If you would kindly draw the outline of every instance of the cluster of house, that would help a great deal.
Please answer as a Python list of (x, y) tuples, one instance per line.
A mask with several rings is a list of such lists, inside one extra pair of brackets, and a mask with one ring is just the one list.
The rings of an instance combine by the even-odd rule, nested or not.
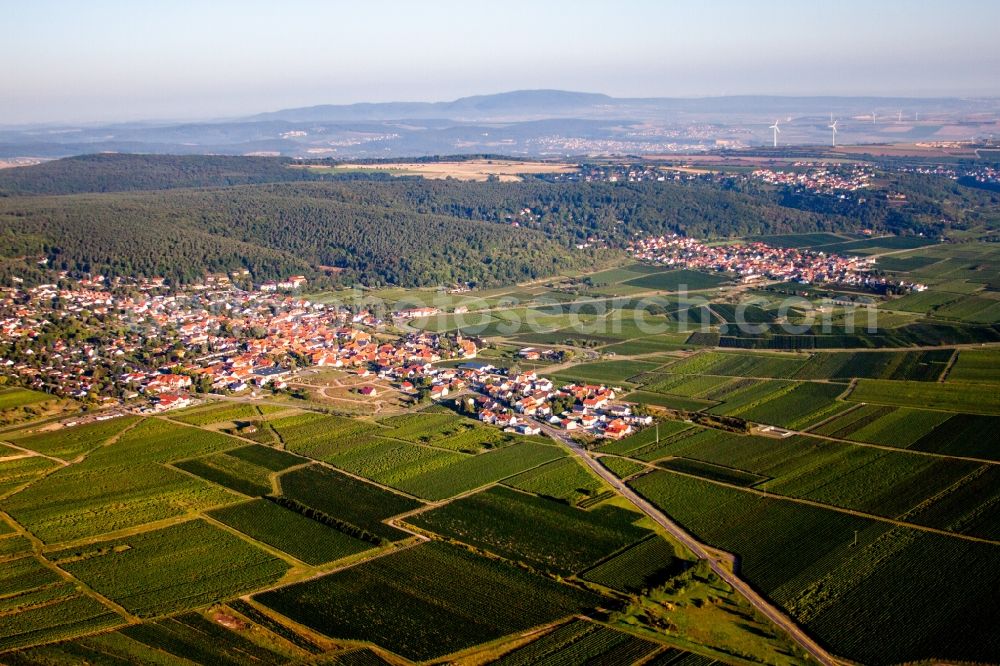
[(896, 282), (874, 275), (875, 257), (845, 256), (798, 248), (773, 247), (761, 242), (715, 245), (708, 245), (692, 238), (671, 235), (641, 239), (630, 244), (628, 249), (634, 258), (673, 267), (709, 271), (720, 271), (738, 275), (745, 283), (766, 279), (798, 282), (802, 284), (825, 283), (871, 286), (899, 286), (918, 291), (926, 289), (925, 285)]
[(694, 173), (675, 170), (651, 164), (599, 164), (599, 165), (582, 165), (577, 172), (542, 174), (541, 178), (555, 182), (628, 182), (632, 183), (643, 182), (687, 181), (698, 178)]
[(615, 402), (615, 389), (604, 386), (571, 384), (556, 388), (552, 381), (531, 371), (513, 375), (488, 363), (468, 362), (457, 368), (441, 368), (426, 364), (413, 364), (404, 367), (382, 368), (379, 373), (384, 378), (398, 381), (401, 391), (414, 391), (416, 385), (429, 386), (431, 398), (438, 399), (461, 393), (457, 399), (482, 422), (525, 435), (539, 434), (542, 423), (567, 430), (577, 430), (599, 437), (619, 439), (633, 433), (636, 429), (651, 423), (651, 417), (635, 416), (628, 405)]
[(821, 194), (836, 194), (861, 190), (870, 187), (874, 172), (870, 167), (863, 165), (856, 165), (834, 169), (826, 167), (808, 168), (809, 164), (796, 162), (793, 166), (798, 170), (776, 170), (765, 168), (756, 169), (751, 174), (751, 178), (773, 185), (782, 185)]
[[(242, 391), (252, 387), (282, 387), (295, 365), (342, 367), (395, 366), (432, 362), (450, 357), (473, 358), (477, 352), (475, 341), (423, 334), (381, 340), (377, 335), (384, 322), (367, 309), (357, 312), (265, 291), (245, 291), (235, 288), (226, 276), (209, 276), (203, 282), (181, 290), (135, 290), (141, 284), (95, 278), (72, 280), (63, 275), (57, 284), (0, 290), (0, 342), (7, 350), (0, 360), (0, 373), (16, 376), (24, 384), (60, 395), (106, 401), (147, 397), (158, 408), (181, 405), (186, 390)], [(88, 330), (82, 338), (73, 327)]]
[(525, 434), (538, 434), (541, 430), (538, 420), (568, 431), (581, 431), (600, 438), (620, 439), (631, 434), (638, 428), (652, 423), (651, 417), (633, 415), (631, 407), (625, 404), (613, 402), (616, 395), (615, 390), (606, 386), (573, 384), (557, 387), (550, 380), (529, 372), (512, 376), (481, 371), (470, 379), (472, 386), (479, 394), (467, 399), (481, 421)]
[(966, 165), (959, 167), (937, 164), (935, 165), (921, 165), (917, 166), (907, 165), (895, 166), (894, 170), (903, 172), (942, 176), (955, 180), (962, 178), (970, 178), (982, 184), (1000, 184), (1000, 168), (990, 165)]
[(277, 281), (268, 281), (259, 285), (258, 289), (263, 292), (275, 292), (279, 290), (294, 290), (299, 289), (307, 283), (306, 277), (301, 275), (297, 275)]

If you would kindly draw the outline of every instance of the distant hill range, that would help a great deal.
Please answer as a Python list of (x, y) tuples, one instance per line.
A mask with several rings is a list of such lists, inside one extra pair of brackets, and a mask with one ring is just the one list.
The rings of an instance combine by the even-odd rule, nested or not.
[(988, 98), (805, 97), (739, 96), (692, 98), (615, 98), (603, 94), (548, 90), (524, 90), (438, 102), (400, 102), (323, 105), (274, 111), (241, 118), (201, 122), (120, 123), (103, 125), (0, 128), (0, 158), (29, 157), (51, 158), (104, 151), (181, 154), (276, 155), (299, 157), (371, 158), (467, 153), (498, 153), (539, 157), (621, 154), (656, 154), (772, 145), (772, 123), (779, 121), (781, 146), (827, 143), (833, 139), (828, 126), (834, 117), (838, 122), (839, 143), (951, 141), (981, 138), (1000, 132), (1000, 99)]

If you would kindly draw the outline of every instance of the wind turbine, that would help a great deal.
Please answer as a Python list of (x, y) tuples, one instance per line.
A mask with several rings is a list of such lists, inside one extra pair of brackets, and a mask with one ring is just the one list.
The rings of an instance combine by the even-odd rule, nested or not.
[(777, 146), (777, 139), (780, 132), (779, 126), (779, 122), (777, 119), (774, 124), (768, 128), (773, 129), (773, 144), (776, 149)]
[(828, 126), (832, 131), (832, 147), (836, 147), (837, 120), (833, 120), (831, 124)]
[(873, 111), (872, 115), (872, 119), (873, 125), (876, 125), (877, 123), (877, 116), (875, 111)]
[(899, 109), (897, 122), (900, 123), (902, 122), (902, 111), (900, 110)]

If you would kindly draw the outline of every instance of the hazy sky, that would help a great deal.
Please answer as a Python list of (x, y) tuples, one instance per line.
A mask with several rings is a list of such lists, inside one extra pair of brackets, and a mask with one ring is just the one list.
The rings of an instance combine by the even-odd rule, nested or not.
[(614, 0), (519, 0), (465, 1), (313, 0), (0, 0), (0, 123), (220, 117), (312, 104), (404, 100), (440, 101), (466, 95), (532, 88), (554, 88), (607, 93), (618, 96), (698, 96), (730, 94), (1000, 95), (1000, 2), (993, 0), (738, 1)]

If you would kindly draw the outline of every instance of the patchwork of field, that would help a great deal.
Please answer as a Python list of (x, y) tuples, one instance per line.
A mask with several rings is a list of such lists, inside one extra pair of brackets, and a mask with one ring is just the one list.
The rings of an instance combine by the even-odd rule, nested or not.
[(812, 634), (846, 657), (874, 665), (918, 660), (946, 649), (951, 658), (972, 661), (990, 661), (1000, 646), (992, 619), (1000, 612), (1000, 601), (993, 592), (1000, 583), (1000, 570), (996, 568), (997, 546), (909, 529), (812, 506), (758, 496), (709, 482), (664, 471), (642, 476), (629, 484), (704, 541), (740, 556), (739, 573), (779, 605)]
[(197, 519), (154, 531), (51, 553), (49, 558), (63, 569), (134, 614), (143, 617), (160, 615), (194, 608), (248, 592), (277, 581), (289, 568), (287, 564), (226, 531)]
[(349, 569), (254, 596), (256, 601), (312, 629), (333, 638), (374, 642), (408, 659), (420, 661), (436, 658), (580, 612), (598, 603), (600, 598), (593, 594), (441, 542), (433, 541), (365, 562)]
[(690, 561), (678, 558), (673, 546), (659, 536), (650, 536), (609, 558), (580, 575), (584, 579), (620, 591), (634, 594), (659, 586), (691, 565)]
[(577, 573), (624, 547), (648, 535), (649, 531), (633, 526), (639, 515), (608, 504), (585, 512), (557, 502), (500, 487), (494, 488), (453, 501), (444, 506), (410, 516), (406, 519), (407, 523), (450, 539), (458, 540), (517, 562), (524, 562), (536, 568), (564, 575)]
[[(662, 648), (657, 643), (615, 630), (605, 626), (582, 620), (572, 620), (539, 638), (493, 662), (494, 666), (529, 666), (545, 664), (631, 664), (644, 661), (647, 656)], [(689, 654), (682, 651), (676, 651), (678, 657)]]
[(749, 393), (742, 400), (726, 399), (721, 406), (713, 408), (711, 411), (752, 421), (776, 425), (787, 428), (798, 429), (828, 417), (837, 412), (846, 409), (847, 405), (834, 401), (846, 390), (846, 386), (840, 384), (805, 382), (771, 386), (769, 390), (758, 393), (757, 399), (750, 399)]
[(597, 497), (608, 489), (602, 481), (573, 458), (562, 458), (509, 478), (504, 481), (504, 485), (527, 492), (573, 504)]
[(407, 536), (404, 532), (384, 523), (387, 518), (411, 511), (421, 506), (421, 502), (351, 477), (320, 465), (315, 464), (285, 473), (280, 478), (281, 495), (352, 525), (384, 539), (395, 540)]
[(6, 500), (4, 509), (45, 543), (56, 543), (130, 528), (194, 511), (235, 502), (239, 496), (219, 487), (165, 466), (168, 462), (185, 457), (240, 446), (241, 442), (220, 434), (172, 424), (161, 420), (149, 419), (126, 431), (113, 445), (96, 448), (81, 463), (57, 470)]
[(32, 555), (0, 564), (0, 651), (13, 649), (41, 642), (54, 641), (123, 624), (124, 618), (92, 597), (81, 594), (75, 585), (65, 580)]
[[(327, 405), (278, 395), (267, 404), (219, 400), (154, 417), (126, 416), (62, 427), (52, 419), (4, 430), (0, 450), (0, 662), (15, 664), (376, 664), (474, 660), (502, 664), (620, 664), (709, 666), (715, 659), (661, 644), (679, 637), (709, 610), (740, 632), (784, 641), (775, 628), (705, 580), (703, 567), (556, 441), (504, 432), (437, 404), (395, 416), (337, 417)], [(1000, 353), (992, 348), (922, 348), (940, 343), (963, 345), (1000, 340), (993, 254), (927, 245), (923, 238), (868, 238), (819, 232), (772, 238), (783, 246), (865, 253), (916, 248), (879, 259), (880, 268), (928, 282), (929, 290), (878, 303), (894, 321), (875, 332), (831, 333), (816, 325), (800, 336), (780, 333), (777, 305), (787, 290), (811, 289), (812, 305), (788, 314), (799, 322), (828, 295), (803, 285), (761, 285), (754, 306), (738, 306), (728, 276), (638, 264), (483, 294), (482, 335), (512, 336), (480, 356), (500, 366), (515, 363), (520, 346), (558, 345), (577, 361), (539, 363), (539, 373), (556, 381), (617, 386), (663, 421), (617, 441), (581, 439), (603, 465), (708, 545), (736, 555), (734, 570), (838, 656), (875, 666), (930, 660), (996, 662), (1000, 540)], [(53, 399), (24, 389), (0, 389), (0, 412)], [(690, 648), (724, 656), (721, 642), (709, 621)], [(449, 315), (409, 323), (430, 330), (466, 329), (464, 317)], [(706, 586), (698, 599), (675, 597), (690, 582)], [(801, 654), (771, 654), (782, 666), (801, 666)], [(693, 335), (681, 330), (683, 319), (707, 326)], [(702, 296), (730, 302), (691, 307)], [(760, 334), (739, 329), (738, 321), (761, 325)], [(834, 313), (840, 326), (850, 315), (839, 305)], [(688, 300), (674, 293), (640, 294), (700, 290)], [(677, 415), (656, 406), (701, 413)]]
[(1000, 392), (982, 390), (981, 386), (971, 383), (948, 382), (942, 383), (907, 382), (867, 379), (860, 379), (845, 400), (860, 402), (902, 406), (919, 405), (924, 408), (977, 414), (1000, 415)]
[(947, 375), (947, 381), (962, 382), (976, 382), (991, 383), (1000, 385), (1000, 350), (960, 350), (954, 364)]
[(26, 448), (44, 455), (70, 460), (89, 452), (138, 422), (137, 417), (121, 417), (102, 421), (96, 421), (88, 424), (62, 428), (57, 430), (35, 433), (30, 432), (8, 436), (7, 439), (21, 447)]
[(551, 445), (526, 440), (508, 447), (474, 456), (466, 456), (447, 465), (409, 477), (395, 487), (416, 496), (431, 500), (442, 500), (507, 478), (566, 456), (565, 451)]
[(248, 422), (262, 419), (268, 415), (284, 411), (284, 408), (271, 405), (235, 403), (222, 403), (189, 408), (177, 413), (171, 414), (170, 418), (187, 424), (201, 426), (218, 423), (241, 422)]
[(658, 368), (660, 364), (638, 361), (617, 360), (594, 363), (582, 364), (574, 366), (569, 370), (556, 373), (555, 377), (568, 380), (579, 380), (590, 383), (604, 384), (624, 382), (630, 378), (641, 373), (650, 372)]
[(265, 499), (258, 499), (209, 512), (209, 516), (259, 541), (286, 553), (307, 564), (318, 565), (360, 553), (375, 546), (371, 543), (355, 537), (302, 514)]
[(273, 429), (280, 441), (289, 451), (313, 458), (320, 459), (344, 446), (360, 441), (367, 441), (371, 432), (378, 428), (374, 423), (357, 419), (325, 415), (312, 412), (304, 412), (299, 414), (268, 420), (268, 426)]
[[(969, 489), (982, 486), (980, 478), (984, 473), (992, 474), (993, 466), (972, 461), (930, 456), (799, 436), (780, 439), (736, 434), (708, 428), (675, 426), (673, 434), (661, 436), (660, 443), (633, 448), (626, 440), (602, 447), (602, 452), (613, 451), (617, 445), (626, 444), (623, 454), (640, 461), (655, 462), (659, 468), (735, 487), (751, 487), (768, 493), (807, 500), (834, 507), (986, 537), (1000, 518), (1000, 507), (992, 493), (970, 496)], [(960, 526), (942, 527), (943, 522), (930, 523), (920, 516), (952, 502), (957, 496), (962, 498), (970, 514)], [(634, 467), (626, 467), (629, 474), (642, 471)], [(610, 467), (612, 459), (605, 457), (602, 462)], [(932, 431), (934, 424), (924, 424), (926, 431)]]
[(294, 466), (308, 463), (308, 459), (282, 451), (260, 445), (248, 445), (239, 448), (198, 458), (175, 462), (173, 466), (188, 473), (242, 494), (250, 496), (258, 496), (271, 493), (273, 488), (271, 477), (276, 473)]
[(10, 493), (58, 467), (58, 463), (45, 458), (34, 456), (22, 456), (17, 453), (18, 457), (11, 457), (0, 460), (0, 496)]
[(624, 284), (650, 290), (677, 292), (678, 291), (691, 291), (715, 288), (730, 281), (726, 276), (710, 274), (692, 270), (682, 269), (649, 274), (626, 281)]
[(34, 648), (4, 657), (11, 666), (50, 666), (54, 664), (160, 664), (164, 666), (199, 664), (274, 666), (288, 663), (289, 655), (261, 645), (240, 633), (227, 629), (197, 613), (186, 613), (174, 617), (62, 643)]
[(955, 352), (947, 350), (913, 351), (818, 352), (807, 355), (800, 353), (785, 354), (710, 352), (703, 352), (669, 366), (667, 370), (671, 373), (761, 378), (823, 380), (863, 378), (924, 381), (937, 381)]

